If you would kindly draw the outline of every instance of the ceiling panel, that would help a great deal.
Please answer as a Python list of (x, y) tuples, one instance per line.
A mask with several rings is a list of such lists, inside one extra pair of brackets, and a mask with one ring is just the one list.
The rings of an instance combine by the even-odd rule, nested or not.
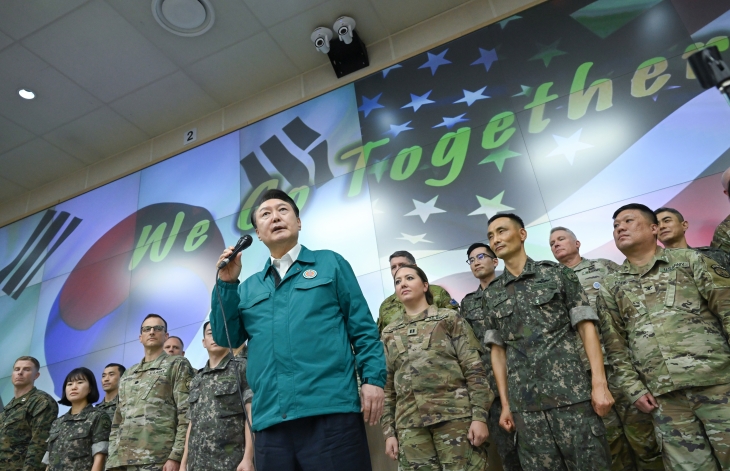
[(0, 30), (4, 32), (15, 39), (19, 39), (26, 36), (60, 17), (87, 1), (88, 0), (31, 0), (3, 0), (0, 3)]
[(173, 74), (117, 100), (110, 105), (113, 109), (150, 135), (156, 136), (210, 113), (220, 108), (218, 104), (196, 84), (182, 72), (177, 72)]
[(179, 66), (186, 65), (194, 62), (262, 31), (263, 27), (242, 1), (238, 0), (217, 0), (212, 2), (215, 14), (215, 22), (212, 28), (203, 35), (195, 37), (181, 37), (169, 32), (161, 27), (154, 19), (152, 15), (149, 1), (109, 0), (106, 1), (125, 18), (143, 35), (154, 44)]
[(301, 70), (309, 70), (328, 62), (328, 57), (316, 50), (310, 39), (311, 32), (318, 26), (325, 26), (331, 29), (334, 22), (339, 16), (347, 15), (354, 18), (356, 22), (356, 30), (361, 38), (366, 44), (375, 42), (388, 36), (388, 34), (371, 4), (366, 1), (353, 2), (348, 0), (331, 0), (316, 7), (302, 13), (269, 29), (272, 36), (284, 51)]
[(388, 0), (369, 0), (373, 5), (384, 23), (390, 34), (395, 33), (448, 10), (466, 2), (470, 0), (402, 0), (398, 1)]
[(109, 102), (158, 79), (176, 70), (176, 66), (113, 9), (101, 0), (94, 0), (27, 38), (22, 42), (26, 47), (105, 102)]
[(238, 101), (259, 91), (286, 80), (300, 73), (296, 67), (286, 56), (268, 33), (264, 32), (238, 43), (220, 52), (184, 68), (187, 74), (221, 105), (225, 105)]
[(0, 200), (8, 200), (19, 196), (27, 191), (26, 189), (10, 181), (0, 177)]
[(8, 150), (32, 139), (34, 135), (21, 127), (1, 116), (0, 117), (0, 154)]
[(47, 141), (87, 164), (92, 164), (124, 149), (130, 148), (143, 142), (152, 136), (145, 133), (108, 107), (104, 106), (43, 136)]
[(27, 189), (36, 188), (52, 181), (63, 177), (83, 167), (81, 162), (42, 139), (38, 138), (0, 155), (0, 176)]
[[(89, 112), (101, 105), (98, 100), (19, 44), (14, 44), (0, 52), (0, 114), (36, 134), (40, 135)], [(29, 88), (37, 94), (35, 100), (25, 100), (19, 97), (16, 91), (22, 88)]]
[(13, 43), (13, 39), (1, 32), (0, 33), (0, 50), (1, 50)]
[(261, 22), (265, 27), (270, 27), (318, 5), (327, 0), (280, 0), (276, 1), (266, 0), (244, 0), (253, 13)]

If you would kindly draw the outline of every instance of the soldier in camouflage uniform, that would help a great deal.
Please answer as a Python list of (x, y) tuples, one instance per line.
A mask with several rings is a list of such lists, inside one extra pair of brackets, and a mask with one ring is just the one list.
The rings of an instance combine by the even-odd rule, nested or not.
[[(616, 402), (610, 412), (602, 418), (606, 429), (606, 435), (611, 451), (611, 471), (650, 470), (664, 470), (662, 458), (656, 439), (651, 415), (639, 411), (624, 394), (616, 382), (616, 378), (611, 366), (606, 363), (605, 351), (602, 347), (609, 389)], [(619, 266), (615, 262), (605, 259), (585, 259), (579, 254), (580, 242), (571, 230), (563, 227), (553, 227), (550, 234), (550, 246), (553, 254), (560, 263), (574, 270), (589, 300), (591, 307), (596, 311), (596, 301), (600, 288), (606, 275), (617, 270)], [(581, 358), (586, 369), (590, 374), (590, 367), (579, 335), (577, 335)]]
[[(473, 274), (480, 281), (476, 291), (466, 295), (462, 301), (460, 311), (472, 328), (477, 338), (483, 340), (486, 329), (482, 299), (483, 291), (495, 277), (495, 270), (498, 263), (498, 259), (487, 245), (482, 243), (474, 243), (467, 250), (467, 261)], [(494, 376), (491, 363), (491, 349), (487, 346), (482, 345), (483, 350), (482, 359), (486, 371), (488, 384), (495, 395), (495, 399), (489, 411), (488, 426), (490, 433), (490, 441), (495, 443), (504, 471), (521, 471), (517, 449), (515, 445), (515, 434), (498, 427), (502, 409)]]
[(194, 372), (187, 359), (181, 356), (168, 356), (162, 348), (167, 335), (167, 322), (156, 314), (149, 314), (141, 326), (140, 342), (145, 346), (145, 356), (142, 361), (128, 369), (121, 379), (119, 391), (119, 403), (113, 420), (107, 469), (173, 471), (177, 470), (183, 454), (185, 437), (188, 424), (188, 391)]
[(47, 450), (42, 462), (48, 465), (48, 471), (103, 471), (108, 451), (111, 420), (104, 411), (94, 408), (93, 404), (100, 396), (93, 373), (85, 367), (73, 369), (64, 380), (64, 389), (60, 404), (72, 407), (68, 412), (54, 421), (50, 431)]
[[(719, 249), (730, 255), (730, 214), (716, 228), (711, 244), (711, 247)], [(730, 198), (730, 167), (722, 174), (722, 179), (723, 191), (726, 196)]]
[[(492, 347), (492, 364), (503, 408), (500, 425), (507, 430), (517, 429), (517, 445), (522, 468), (529, 470), (609, 470), (611, 461), (603, 423), (599, 417), (608, 414), (614, 402), (607, 385), (600, 344), (595, 325), (598, 320), (574, 272), (553, 262), (545, 261), (535, 262), (527, 256), (523, 245), (528, 236), (521, 218), (513, 214), (497, 214), (489, 220), (488, 234), (490, 245), (496, 255), (505, 261), (505, 270), (484, 291), (483, 300), (487, 325), (484, 342)], [(575, 339), (575, 330), (580, 332), (591, 369), (591, 380), (586, 376)]]
[(480, 357), (481, 345), (466, 322), (454, 309), (437, 309), (429, 292), (426, 275), (417, 267), (410, 265), (398, 270), (395, 277), (396, 292), (407, 309), (403, 318), (390, 324), (383, 332), (387, 370), (384, 412), (381, 421), (386, 442), (386, 453), (393, 459), (399, 458), (401, 471), (417, 470), (424, 471), (453, 470), (482, 471), (486, 466), (486, 450), (482, 445), (488, 437), (487, 412), (494, 397), (487, 383), (485, 370)]
[[(398, 298), (395, 292), (383, 301), (379, 309), (379, 315), (377, 323), (380, 334), (386, 326), (396, 320), (401, 318), (405, 312), (405, 308)], [(434, 305), (438, 308), (443, 308), (458, 309), (458, 304), (445, 289), (436, 285), (431, 285), (430, 289), (434, 299)], [(391, 274), (393, 277), (395, 273), (400, 267), (407, 265), (416, 265), (415, 259), (412, 254), (406, 251), (396, 251), (389, 257)]]
[(607, 275), (601, 288), (598, 303), (608, 358), (615, 370), (618, 384), (639, 410), (652, 413), (666, 468), (673, 470), (703, 470), (730, 469), (730, 347), (727, 342), (730, 331), (730, 273), (716, 262), (692, 250), (682, 249), (664, 249), (656, 245), (657, 218), (645, 205), (631, 204), (619, 208), (614, 214), (614, 241), (627, 259), (618, 271)]
[[(218, 346), (213, 340), (210, 322), (205, 322), (203, 329), (204, 333), (203, 344), (209, 355), (209, 360), (204, 368), (200, 369), (191, 383), (189, 398), (190, 406), (188, 412), (189, 425), (186, 440), (186, 446), (181, 468), (186, 471), (230, 471), (238, 469), (248, 471), (253, 471), (253, 446), (245, 414), (250, 414), (250, 404), (252, 393), (246, 380), (246, 356), (232, 356), (226, 348)], [(246, 405), (246, 413), (241, 402), (241, 395)], [(240, 351), (245, 354), (245, 348)]]
[(58, 406), (53, 398), (46, 393), (35, 388), (34, 383), (39, 376), (40, 365), (37, 359), (27, 356), (22, 356), (15, 361), (11, 378), (14, 388), (14, 398), (8, 403), (0, 414), (0, 470), (5, 471), (39, 471), (46, 468), (41, 461), (46, 449), (46, 442), (52, 422), (58, 416)]
[(126, 370), (126, 369), (123, 365), (116, 363), (110, 363), (105, 368), (101, 375), (102, 381), (102, 388), (105, 392), (105, 399), (94, 407), (103, 411), (113, 420), (118, 403), (118, 396), (119, 384), (121, 377)]
[(707, 257), (712, 259), (722, 265), (726, 270), (730, 270), (730, 253), (724, 251), (718, 248), (708, 247), (690, 247), (687, 242), (685, 233), (689, 227), (689, 222), (685, 220), (682, 214), (676, 209), (667, 207), (663, 207), (654, 211), (658, 221), (658, 238), (665, 248), (673, 248), (692, 249)]

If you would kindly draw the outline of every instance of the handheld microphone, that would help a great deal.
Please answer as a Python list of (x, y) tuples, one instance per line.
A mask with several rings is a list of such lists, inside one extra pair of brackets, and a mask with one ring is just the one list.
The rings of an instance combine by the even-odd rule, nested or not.
[(234, 248), (232, 253), (227, 257), (219, 262), (217, 266), (219, 270), (220, 269), (224, 268), (231, 260), (235, 258), (237, 254), (248, 248), (253, 242), (253, 238), (248, 233), (239, 239)]

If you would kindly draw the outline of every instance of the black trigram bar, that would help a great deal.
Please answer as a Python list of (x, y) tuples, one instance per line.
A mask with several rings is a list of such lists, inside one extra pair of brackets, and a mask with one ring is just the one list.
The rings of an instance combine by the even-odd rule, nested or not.
[[(74, 216), (66, 226), (70, 214), (64, 211), (59, 213), (57, 218), (55, 210), (47, 210), (30, 237), (14, 260), (0, 271), (0, 283), (5, 282), (2, 290), (16, 301), (28, 285), (30, 281), (47, 260), (78, 226), (82, 220)], [(60, 236), (56, 237), (61, 232)]]
[[(304, 163), (303, 163), (287, 149), (277, 136), (273, 136), (261, 145), (261, 149), (280, 174), (294, 187), (309, 185), (309, 171)], [(298, 147), (304, 151), (318, 139), (322, 136), (303, 122), (300, 118), (296, 117), (282, 129), (288, 138)], [(332, 179), (333, 175), (329, 167), (327, 142), (325, 139), (309, 152), (315, 165), (314, 185), (318, 186)], [(250, 153), (241, 160), (241, 164), (253, 188), (257, 187), (262, 183), (271, 178), (256, 157), (254, 153)]]

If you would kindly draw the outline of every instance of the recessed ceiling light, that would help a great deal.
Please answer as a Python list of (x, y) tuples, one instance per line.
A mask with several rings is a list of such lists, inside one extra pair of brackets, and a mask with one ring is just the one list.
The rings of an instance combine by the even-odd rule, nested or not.
[(18, 92), (19, 96), (27, 100), (31, 100), (35, 98), (35, 94), (33, 91), (26, 89), (19, 89)]
[(170, 32), (179, 36), (188, 37), (192, 37), (201, 35), (208, 31), (213, 25), (215, 20), (215, 14), (212, 6), (209, 0), (152, 0), (152, 12), (155, 19), (163, 28)]

